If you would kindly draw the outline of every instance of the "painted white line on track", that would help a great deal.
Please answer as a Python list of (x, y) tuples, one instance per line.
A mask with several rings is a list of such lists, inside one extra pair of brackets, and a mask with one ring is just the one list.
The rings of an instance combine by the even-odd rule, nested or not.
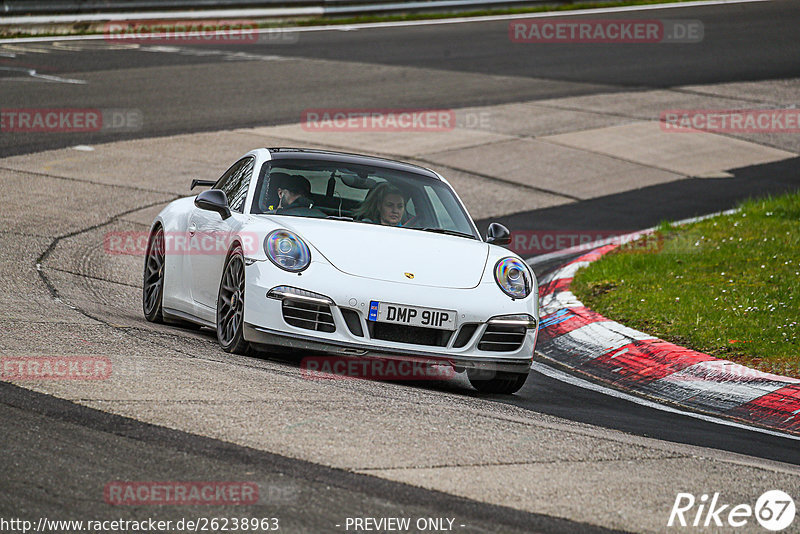
[(541, 362), (533, 361), (531, 369), (548, 377), (574, 386), (593, 391), (650, 408), (662, 411), (690, 417), (712, 423), (764, 434), (772, 436), (800, 441), (800, 436), (793, 435), (747, 425), (700, 413), (685, 411), (629, 394), (588, 381), (549, 366)]
[[(35, 69), (20, 67), (10, 67), (0, 66), (1, 71), (19, 72), (38, 80), (42, 80), (50, 82), (66, 83), (71, 84), (80, 84), (82, 85), (87, 83), (85, 80), (66, 78), (54, 75), (50, 75), (38, 73)], [(30, 81), (29, 79), (25, 78), (20, 79), (18, 78), (0, 78), (0, 81)]]
[[(685, 2), (586, 9), (566, 11), (555, 11), (501, 15), (492, 15), (473, 17), (463, 17), (429, 20), (384, 22), (353, 24), (268, 28), (262, 28), (257, 31), (261, 34), (289, 32), (348, 31), (356, 31), (362, 29), (372, 29), (486, 22), (509, 20), (555, 17), (572, 17), (584, 15), (611, 14), (617, 13), (724, 5), (748, 3), (767, 2), (771, 0), (702, 0), (693, 2)], [(30, 37), (6, 39), (0, 39), (0, 43), (46, 42), (77, 40), (100, 40), (109, 38), (103, 34), (83, 36), (68, 36)], [(240, 17), (247, 16), (245, 10), (228, 10), (231, 14), (222, 15), (220, 11), (171, 13), (174, 19), (179, 13), (184, 19), (221, 18)], [(159, 19), (159, 14), (149, 13), (126, 13), (126, 18), (121, 20), (140, 20), (144, 18)], [(218, 35), (228, 35), (230, 31), (220, 31)], [(204, 35), (213, 36), (216, 32), (204, 32)], [(165, 14), (160, 13), (162, 20)]]
[(729, 4), (767, 2), (772, 0), (701, 0), (693, 2), (685, 2), (602, 8), (583, 9), (564, 11), (552, 11), (517, 14), (497, 15), (414, 21), (379, 22), (343, 25), (333, 25), (313, 27), (280, 28), (284, 31), (323, 31), (330, 30), (347, 31), (391, 27), (435, 25), (526, 19), (558, 17), (573, 17), (583, 15), (606, 14), (687, 7), (700, 7)]

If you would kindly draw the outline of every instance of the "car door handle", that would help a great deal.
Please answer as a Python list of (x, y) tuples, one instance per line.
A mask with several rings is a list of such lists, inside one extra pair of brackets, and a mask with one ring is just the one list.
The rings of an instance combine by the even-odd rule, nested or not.
[(188, 232), (190, 236), (192, 236), (196, 233), (197, 227), (195, 223), (193, 222), (189, 225), (188, 230)]

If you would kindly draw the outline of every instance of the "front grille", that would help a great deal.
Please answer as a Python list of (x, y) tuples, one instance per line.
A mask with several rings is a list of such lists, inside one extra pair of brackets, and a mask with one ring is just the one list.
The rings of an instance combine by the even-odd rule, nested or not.
[(478, 350), (501, 352), (511, 352), (519, 349), (524, 342), (527, 329), (523, 326), (514, 326), (493, 324), (489, 323), (478, 345)]
[(287, 298), (282, 301), (282, 311), (285, 322), (290, 325), (300, 328), (317, 331), (333, 333), (336, 329), (329, 305), (304, 302)]
[(409, 326), (378, 322), (372, 321), (368, 321), (368, 327), (371, 338), (380, 340), (430, 346), (445, 347), (452, 335), (452, 331), (421, 327)]

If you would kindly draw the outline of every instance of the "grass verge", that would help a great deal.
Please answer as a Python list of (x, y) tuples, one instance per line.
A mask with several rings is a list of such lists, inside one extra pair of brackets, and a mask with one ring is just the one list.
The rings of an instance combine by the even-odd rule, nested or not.
[(644, 246), (633, 244), (619, 248), (577, 273), (571, 289), (585, 305), (613, 320), (683, 346), (768, 372), (800, 378), (800, 352), (798, 345), (798, 323), (800, 319), (800, 192), (784, 196), (746, 201), (735, 214), (716, 217), (681, 227), (663, 223)]

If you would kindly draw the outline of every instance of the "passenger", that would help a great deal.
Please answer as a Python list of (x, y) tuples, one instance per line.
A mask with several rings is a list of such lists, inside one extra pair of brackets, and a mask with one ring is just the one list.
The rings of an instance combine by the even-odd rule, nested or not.
[(310, 208), (313, 202), (308, 198), (310, 195), (310, 182), (304, 177), (300, 175), (289, 175), (285, 173), (277, 172), (270, 175), (270, 180), (277, 179), (277, 192), (279, 199), (279, 204), (274, 213), (279, 214), (295, 208)]
[(356, 210), (355, 215), (365, 222), (379, 223), (383, 225), (400, 226), (405, 214), (405, 196), (400, 189), (386, 182), (384, 182), (373, 189), (369, 194), (361, 206)]

